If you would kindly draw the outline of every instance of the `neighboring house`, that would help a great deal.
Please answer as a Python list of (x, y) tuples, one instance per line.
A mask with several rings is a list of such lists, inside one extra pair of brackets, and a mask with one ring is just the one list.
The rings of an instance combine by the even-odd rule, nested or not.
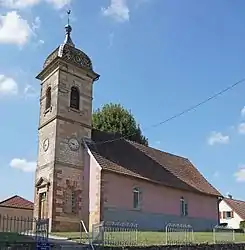
[(219, 206), (220, 216), (220, 223), (227, 223), (227, 226), (232, 228), (235, 229), (239, 229), (240, 227), (240, 223), (241, 221), (245, 221), (245, 201), (237, 200), (236, 200), (231, 197), (227, 198), (225, 198), (221, 201)]
[(208, 230), (219, 223), (219, 214), (218, 205), (221, 195), (200, 173), (188, 159), (145, 146), (123, 139), (118, 139), (118, 135), (92, 130), (92, 114), (93, 85), (100, 77), (94, 70), (90, 58), (82, 51), (76, 48), (71, 39), (71, 27), (67, 24), (65, 41), (59, 46), (47, 57), (42, 70), (37, 77), (41, 82), (40, 108), (38, 134), (38, 155), (35, 179), (34, 218), (49, 218), (51, 231), (74, 231), (79, 230), (80, 221), (84, 220), (87, 227), (91, 228), (92, 224), (106, 221), (137, 222), (139, 229), (152, 230), (164, 230), (167, 223), (182, 223), (192, 225), (195, 230)]
[(13, 229), (24, 224), (25, 224), (25, 228), (29, 227), (32, 228), (33, 208), (33, 202), (27, 200), (19, 196), (16, 195), (11, 197), (0, 202), (0, 231)]

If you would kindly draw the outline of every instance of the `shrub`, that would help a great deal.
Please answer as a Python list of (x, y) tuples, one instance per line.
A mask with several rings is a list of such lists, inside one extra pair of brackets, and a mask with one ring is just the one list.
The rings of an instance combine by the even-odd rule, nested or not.
[(245, 231), (245, 221), (241, 221), (240, 224), (240, 229), (243, 229), (244, 233)]

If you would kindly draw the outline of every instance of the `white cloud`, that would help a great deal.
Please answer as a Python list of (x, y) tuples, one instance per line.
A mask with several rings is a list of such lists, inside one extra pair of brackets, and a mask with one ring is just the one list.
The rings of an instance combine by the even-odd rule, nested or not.
[(240, 166), (242, 167), (234, 174), (235, 177), (237, 182), (245, 182), (245, 165), (244, 166)]
[(218, 178), (220, 175), (221, 174), (217, 171), (215, 171), (213, 175), (214, 178)]
[(16, 44), (21, 46), (25, 44), (29, 39), (33, 33), (32, 29), (28, 23), (27, 20), (23, 19), (16, 11), (10, 11), (12, 12), (8, 12), (5, 16), (0, 16), (0, 43), (9, 44)]
[(37, 16), (32, 24), (32, 30), (34, 31), (40, 28), (41, 24), (41, 21), (39, 16)]
[(110, 4), (107, 8), (103, 8), (101, 9), (102, 13), (104, 16), (108, 16), (113, 18), (117, 21), (122, 22), (129, 21), (129, 15), (130, 11), (126, 0), (110, 0)]
[(52, 4), (56, 9), (60, 9), (70, 4), (72, 0), (0, 0), (0, 6), (1, 6), (13, 9), (22, 9), (32, 7), (40, 3), (45, 1), (50, 4)]
[(38, 42), (38, 44), (42, 45), (43, 44), (45, 43), (44, 40), (40, 39)]
[(35, 97), (39, 95), (38, 91), (31, 85), (29, 84), (27, 84), (24, 89), (24, 91), (23, 91), (25, 96), (28, 97)]
[(244, 117), (245, 117), (245, 106), (244, 106), (241, 111), (241, 116)]
[(16, 158), (12, 159), (9, 165), (13, 168), (18, 169), (24, 172), (34, 172), (36, 168), (36, 162), (32, 161), (28, 161), (25, 159)]
[(238, 132), (241, 134), (245, 134), (245, 122), (241, 123), (238, 125)]
[(57, 9), (61, 9), (67, 6), (71, 3), (71, 0), (46, 0), (46, 2), (50, 3)]
[(222, 133), (218, 132), (212, 132), (209, 137), (208, 140), (208, 144), (212, 146), (212, 145), (217, 144), (228, 144), (230, 139), (228, 135), (223, 135)]
[(14, 95), (18, 93), (18, 86), (14, 79), (5, 76), (0, 74), (0, 95)]
[(25, 8), (30, 7), (39, 3), (41, 1), (39, 0), (0, 0), (0, 6), (3, 6), (8, 8), (17, 9), (21, 9)]

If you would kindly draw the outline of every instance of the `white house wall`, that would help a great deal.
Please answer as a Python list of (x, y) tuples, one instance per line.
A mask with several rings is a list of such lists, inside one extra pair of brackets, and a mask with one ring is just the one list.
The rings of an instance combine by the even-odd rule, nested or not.
[[(219, 205), (219, 211), (221, 212), (221, 216), (220, 223), (228, 223), (228, 227), (230, 227), (234, 229), (239, 229), (240, 227), (240, 223), (242, 220), (242, 219), (228, 204), (223, 200), (222, 200)], [(223, 211), (229, 212), (227, 211), (233, 211), (234, 217), (234, 218), (223, 219)]]

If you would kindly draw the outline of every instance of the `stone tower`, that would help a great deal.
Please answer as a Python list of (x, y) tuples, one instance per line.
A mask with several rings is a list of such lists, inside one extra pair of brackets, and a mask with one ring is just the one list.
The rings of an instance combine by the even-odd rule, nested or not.
[(40, 111), (40, 118), (38, 132), (38, 153), (37, 166), (35, 180), (34, 218), (49, 218), (50, 222), (50, 231), (74, 231), (79, 229), (79, 222), (81, 219), (88, 220), (88, 214), (83, 209), (83, 154), (82, 139), (91, 137), (92, 102), (93, 82), (99, 79), (99, 75), (94, 72), (90, 58), (83, 52), (76, 48), (71, 38), (71, 33), (72, 29), (68, 22), (65, 28), (66, 32), (65, 41), (47, 57), (42, 70), (37, 77), (41, 82)]

